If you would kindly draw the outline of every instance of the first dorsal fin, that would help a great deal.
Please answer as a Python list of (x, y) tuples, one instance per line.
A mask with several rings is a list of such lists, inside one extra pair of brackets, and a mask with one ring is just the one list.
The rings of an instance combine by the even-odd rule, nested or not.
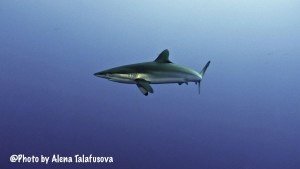
[(169, 53), (168, 49), (165, 49), (165, 50), (161, 52), (157, 58), (156, 57), (155, 62), (160, 63), (172, 63), (169, 59)]

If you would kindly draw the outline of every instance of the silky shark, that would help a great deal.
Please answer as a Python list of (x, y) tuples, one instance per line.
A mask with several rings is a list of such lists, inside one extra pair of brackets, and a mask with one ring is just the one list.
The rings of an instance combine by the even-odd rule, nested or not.
[(169, 52), (167, 49), (162, 52), (159, 55), (154, 61), (150, 62), (146, 62), (121, 66), (113, 68), (98, 72), (94, 74), (95, 76), (107, 79), (111, 81), (122, 83), (131, 84), (136, 84), (140, 91), (146, 96), (150, 93), (153, 93), (154, 91), (150, 84), (158, 84), (177, 83), (180, 85), (184, 83), (188, 85), (188, 82), (193, 82), (198, 85), (198, 90), (200, 95), (200, 84), (207, 69), (210, 63), (209, 60), (202, 70), (198, 72), (192, 69), (177, 65), (173, 63), (169, 60)]

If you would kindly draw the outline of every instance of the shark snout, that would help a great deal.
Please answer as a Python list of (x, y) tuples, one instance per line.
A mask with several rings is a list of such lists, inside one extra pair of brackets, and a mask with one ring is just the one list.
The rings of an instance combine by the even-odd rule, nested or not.
[(95, 76), (104, 78), (105, 76), (106, 78), (106, 73), (104, 72), (98, 72), (93, 74), (95, 75)]
[(101, 71), (93, 74), (98, 77), (105, 78), (109, 79), (113, 77), (113, 74), (111, 72), (104, 70), (106, 71)]

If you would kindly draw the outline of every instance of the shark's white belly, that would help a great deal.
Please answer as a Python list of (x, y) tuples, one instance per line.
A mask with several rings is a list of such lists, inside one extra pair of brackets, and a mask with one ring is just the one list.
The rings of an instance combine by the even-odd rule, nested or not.
[(153, 72), (149, 73), (141, 73), (121, 74), (116, 74), (108, 79), (108, 80), (117, 82), (121, 83), (134, 84), (136, 83), (135, 79), (142, 79), (147, 81), (152, 84), (174, 83), (196, 82), (200, 80), (199, 77), (193, 74), (190, 74), (178, 72)]
[(141, 74), (137, 77), (143, 79), (144, 79), (149, 82), (153, 84), (174, 83), (181, 83), (190, 82), (199, 81), (199, 77), (196, 76), (191, 74), (187, 74), (173, 73), (152, 73), (150, 74)]

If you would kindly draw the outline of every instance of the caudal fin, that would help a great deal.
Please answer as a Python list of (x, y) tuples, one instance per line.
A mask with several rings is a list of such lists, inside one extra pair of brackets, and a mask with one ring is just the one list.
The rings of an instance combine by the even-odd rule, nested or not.
[(201, 71), (200, 73), (201, 79), (200, 81), (199, 79), (198, 86), (198, 91), (200, 95), (200, 85), (204, 75), (210, 63), (210, 62), (209, 60)]
[(202, 79), (204, 75), (210, 63), (210, 62), (209, 60), (201, 71), (200, 73), (201, 77)]

